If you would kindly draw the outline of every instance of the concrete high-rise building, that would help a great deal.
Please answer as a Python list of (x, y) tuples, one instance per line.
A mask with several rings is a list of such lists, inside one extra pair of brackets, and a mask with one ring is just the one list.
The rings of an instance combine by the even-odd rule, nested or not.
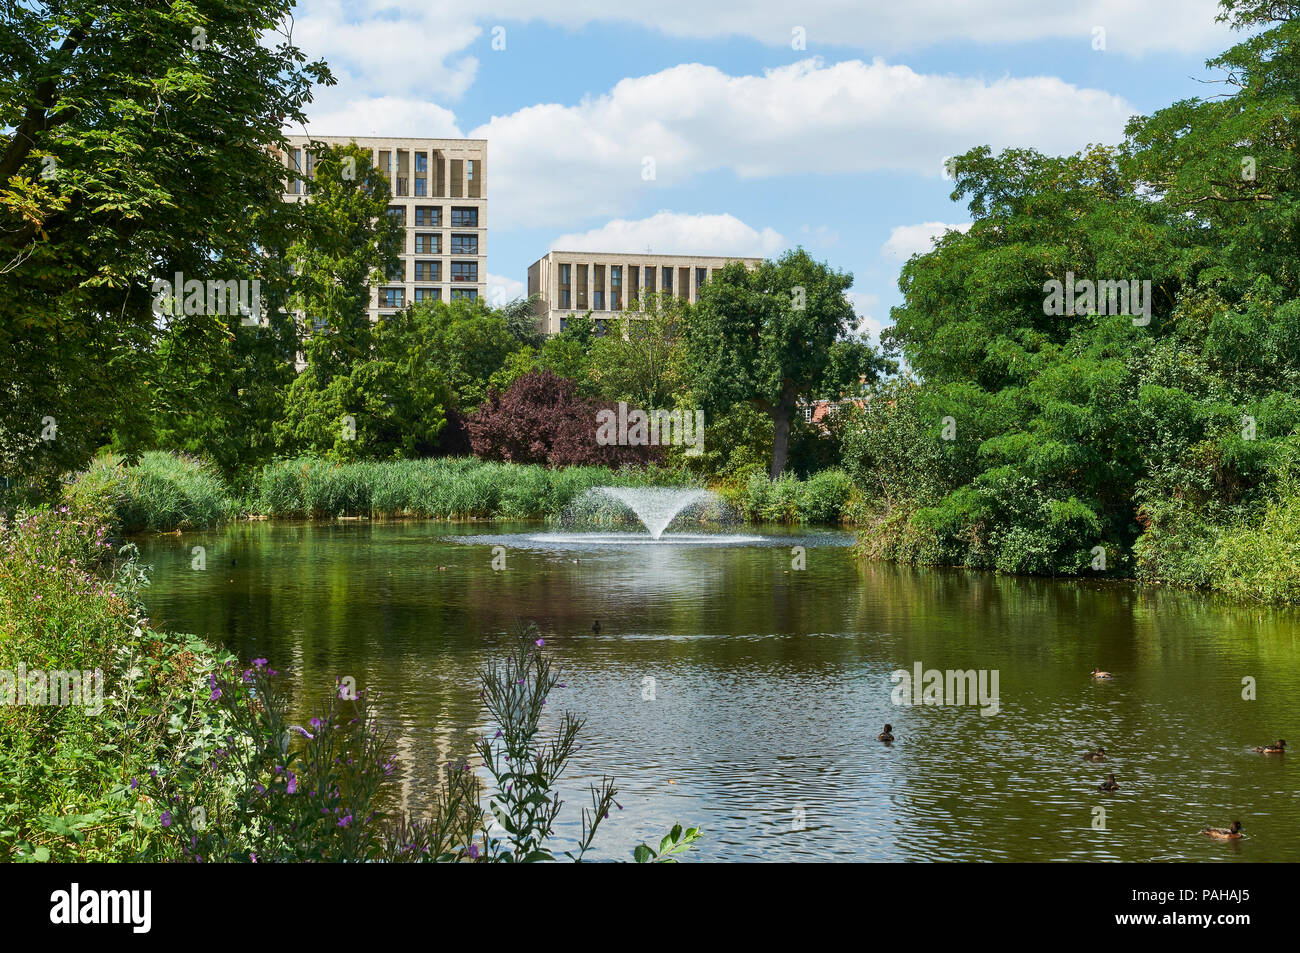
[(639, 300), (645, 292), (669, 292), (692, 302), (697, 301), (700, 288), (714, 272), (733, 261), (740, 261), (752, 268), (762, 262), (761, 258), (563, 251), (553, 250), (529, 267), (527, 273), (527, 294), (541, 296), (537, 311), (541, 331), (552, 335), (564, 329), (570, 317), (590, 311), (597, 324), (622, 317), (630, 302)]
[(388, 176), (392, 195), (389, 212), (404, 222), (405, 239), (399, 268), (372, 292), (370, 315), (373, 320), (419, 301), (486, 297), (486, 139), (420, 139), (372, 137), (288, 136), (289, 150), (284, 159), (287, 169), (285, 200), (294, 201), (309, 200), (313, 161), (307, 146), (312, 140), (331, 145), (355, 144), (370, 151), (373, 165)]

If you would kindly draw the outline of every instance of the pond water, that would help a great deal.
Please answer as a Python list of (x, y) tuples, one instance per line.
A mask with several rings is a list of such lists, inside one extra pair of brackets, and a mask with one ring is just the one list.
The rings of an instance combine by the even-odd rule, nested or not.
[[(705, 829), (698, 858), (712, 860), (953, 860), (1300, 861), (1300, 796), (1293, 759), (1300, 760), (1300, 616), (1181, 593), (1112, 583), (1062, 582), (873, 564), (852, 557), (849, 534), (745, 526), (734, 540), (629, 545), (616, 537), (586, 543), (533, 524), (347, 523), (252, 523), (139, 541), (155, 572), (146, 599), (155, 625), (209, 636), (240, 655), (290, 670), (302, 713), (342, 675), (380, 694), (382, 721), (394, 733), (403, 801), (418, 807), (447, 759), (466, 753), (485, 720), (478, 707), (477, 673), (519, 621), (537, 621), (566, 676), (547, 706), (586, 716), (583, 744), (563, 786), (562, 839), (575, 839), (588, 782), (614, 774), (623, 808), (602, 828), (593, 857), (622, 859), (678, 821)], [(893, 673), (919, 664), (926, 670), (978, 670), (997, 675), (997, 712), (967, 704), (895, 705)], [(1245, 839), (1219, 843), (1196, 832), (1242, 820)], [(1294, 755), (1261, 756), (1253, 748), (1282, 738), (1296, 738)], [(1106, 764), (1085, 763), (1080, 754), (1101, 745), (1109, 754)], [(207, 570), (191, 569), (191, 547), (205, 546)], [(1108, 772), (1121, 784), (1113, 795), (1096, 790)], [(875, 740), (885, 722), (895, 726), (892, 747)], [(505, 546), (505, 569), (493, 569), (494, 546)], [(1095, 665), (1115, 674), (1105, 682), (1089, 678)], [(793, 568), (802, 546), (806, 568)]]

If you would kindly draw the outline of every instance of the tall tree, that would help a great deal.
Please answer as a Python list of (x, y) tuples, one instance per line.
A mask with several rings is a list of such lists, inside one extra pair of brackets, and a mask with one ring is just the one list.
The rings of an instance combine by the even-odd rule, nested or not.
[(249, 279), (261, 274), (263, 249), (284, 247), (283, 168), (271, 148), (283, 144), (282, 123), (303, 121), (313, 84), (334, 82), (323, 63), (307, 63), (290, 36), (292, 0), (139, 0), (125, 5), (89, 0), (35, 0), (0, 5), (0, 379), (0, 472), (47, 483), (67, 468), (78, 466), (115, 431), (128, 446), (148, 435), (156, 411), (153, 362), (159, 337), (168, 333), (185, 343), (229, 335), (229, 315), (193, 313), (170, 328), (153, 313), (152, 282), (178, 273), (199, 281)]
[[(385, 175), (371, 165), (369, 151), (352, 144), (336, 147), (312, 143), (316, 171), (311, 183), (311, 199), (302, 210), (307, 227), (289, 253), (295, 269), (293, 307), (307, 324), (306, 367), (291, 383), (285, 403), (285, 419), (276, 429), (276, 441), (285, 449), (311, 450), (345, 458), (377, 454), (392, 441), (378, 435), (389, 430), (387, 410), (404, 403), (384, 390), (393, 386), (393, 370), (376, 364), (376, 329), (368, 316), (372, 288), (397, 266), (405, 228), (389, 212), (390, 191)], [(409, 315), (387, 322), (385, 341), (411, 325)], [(425, 367), (412, 365), (407, 370), (425, 380)], [(442, 424), (431, 420), (433, 434)]]
[(870, 381), (892, 366), (863, 341), (846, 337), (856, 322), (854, 309), (846, 294), (854, 278), (815, 261), (801, 247), (751, 270), (739, 261), (726, 265), (703, 286), (697, 305), (688, 312), (685, 335), (693, 392), (710, 418), (745, 400), (771, 418), (775, 431), (769, 475), (774, 479), (786, 470), (793, 415), (800, 399), (834, 399), (861, 387), (863, 377)]

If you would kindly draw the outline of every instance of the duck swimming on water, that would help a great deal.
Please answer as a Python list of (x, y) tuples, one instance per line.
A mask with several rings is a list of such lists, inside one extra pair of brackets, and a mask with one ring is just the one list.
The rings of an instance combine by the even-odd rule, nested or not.
[(1091, 673), (1091, 677), (1095, 679), (1109, 679), (1114, 678), (1112, 674), (1108, 672), (1100, 670), (1094, 667)]
[(1106, 757), (1104, 748), (1099, 747), (1094, 751), (1085, 752), (1082, 756), (1083, 760), (1094, 762), (1101, 762), (1106, 760)]
[(1286, 740), (1279, 740), (1276, 744), (1272, 745), (1258, 746), (1254, 749), (1256, 753), (1267, 754), (1283, 754), (1285, 750), (1286, 744)]
[(877, 740), (887, 743), (890, 743), (894, 741), (894, 737), (891, 724), (885, 724), (881, 733), (877, 735)]
[(1101, 783), (1098, 787), (1099, 791), (1110, 793), (1118, 790), (1120, 786), (1117, 783), (1113, 774), (1109, 774), (1104, 782)]
[(1199, 833), (1216, 839), (1233, 840), (1242, 838), (1241, 829), (1242, 826), (1240, 821), (1233, 821), (1230, 828), (1208, 828), (1202, 829)]

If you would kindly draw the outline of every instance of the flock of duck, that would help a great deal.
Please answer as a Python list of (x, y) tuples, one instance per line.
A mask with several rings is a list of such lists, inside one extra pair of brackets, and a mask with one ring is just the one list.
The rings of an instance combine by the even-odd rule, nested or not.
[[(1236, 840), (1242, 837), (1241, 831), (1242, 825), (1239, 820), (1234, 820), (1229, 828), (1204, 828), (1199, 833), (1216, 839), (1227, 840)], [(1254, 751), (1263, 755), (1284, 754), (1287, 742), (1283, 740), (1279, 740), (1274, 744), (1255, 746)], [(1113, 793), (1121, 788), (1113, 774), (1108, 774), (1105, 780), (1097, 787), (1102, 793)], [(1098, 746), (1096, 750), (1083, 753), (1082, 759), (1093, 763), (1106, 761), (1106, 753), (1104, 748)], [(883, 731), (877, 736), (877, 740), (889, 745), (895, 740), (891, 723), (883, 725)], [(1107, 680), (1113, 678), (1113, 674), (1094, 668), (1090, 676), (1095, 680)]]

